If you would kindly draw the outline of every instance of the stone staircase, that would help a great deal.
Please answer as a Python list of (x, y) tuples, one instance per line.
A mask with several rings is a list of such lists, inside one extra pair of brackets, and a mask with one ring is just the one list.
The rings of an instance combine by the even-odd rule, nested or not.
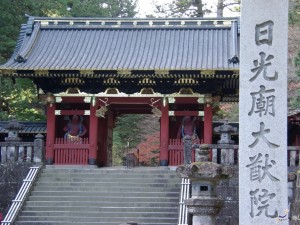
[(140, 225), (173, 225), (177, 224), (178, 210), (180, 190), (180, 180), (175, 173), (167, 168), (136, 168), (132, 169), (116, 168), (97, 169), (79, 168), (65, 168), (56, 167), (43, 169), (30, 195), (18, 217), (16, 224), (66, 225), (71, 224), (94, 224), (117, 225), (132, 221), (136, 222)]

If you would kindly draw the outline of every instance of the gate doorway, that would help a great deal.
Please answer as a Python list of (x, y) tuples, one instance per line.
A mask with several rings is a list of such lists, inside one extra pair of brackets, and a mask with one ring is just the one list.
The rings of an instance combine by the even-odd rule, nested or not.
[(160, 130), (159, 119), (149, 114), (124, 114), (117, 117), (116, 120), (113, 132), (113, 146), (112, 150), (113, 158), (113, 166), (159, 166), (159, 132)]

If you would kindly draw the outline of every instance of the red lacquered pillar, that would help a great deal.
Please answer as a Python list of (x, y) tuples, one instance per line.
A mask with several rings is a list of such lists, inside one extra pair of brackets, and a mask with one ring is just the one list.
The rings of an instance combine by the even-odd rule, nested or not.
[(168, 161), (169, 163), (168, 157), (168, 153), (169, 135), (169, 107), (167, 102), (164, 104), (162, 104), (161, 109), (162, 115), (160, 121), (160, 166), (168, 166)]
[(96, 115), (97, 105), (97, 104), (93, 106), (93, 104), (91, 104), (90, 107), (90, 112), (89, 137), (89, 144), (90, 146), (89, 151), (88, 164), (91, 165), (96, 165), (97, 152), (98, 148), (98, 139), (97, 141), (98, 135), (98, 119)]
[(54, 151), (55, 133), (55, 127), (56, 123), (55, 116), (56, 105), (54, 104), (48, 104), (47, 107), (47, 129), (46, 148), (46, 164), (48, 165), (52, 165), (54, 162)]

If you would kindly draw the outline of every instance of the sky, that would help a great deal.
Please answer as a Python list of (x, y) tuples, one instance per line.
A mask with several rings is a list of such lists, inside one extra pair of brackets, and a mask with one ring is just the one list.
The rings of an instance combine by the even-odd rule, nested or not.
[[(138, 17), (144, 18), (147, 14), (154, 14), (154, 8), (155, 10), (153, 3), (154, 0), (138, 0), (139, 2), (139, 10)], [(237, 13), (233, 13), (229, 10), (224, 10), (224, 16), (226, 17), (230, 17), (239, 16), (239, 14)], [(216, 5), (217, 0), (205, 0), (209, 5), (209, 7), (215, 7)], [(170, 3), (173, 1), (171, 0), (155, 0), (161, 4), (165, 4)], [(217, 16), (215, 14), (212, 14), (207, 16), (213, 17)]]

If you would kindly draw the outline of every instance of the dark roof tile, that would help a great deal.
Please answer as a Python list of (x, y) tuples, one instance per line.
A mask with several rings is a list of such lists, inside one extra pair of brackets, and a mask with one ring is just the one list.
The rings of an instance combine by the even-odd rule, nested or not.
[[(127, 70), (238, 70), (239, 63), (231, 63), (227, 60), (238, 54), (235, 50), (239, 47), (233, 45), (238, 42), (238, 31), (237, 26), (221, 24), (216, 25), (200, 19), (185, 19), (153, 20), (155, 26), (146, 24), (151, 24), (150, 20), (107, 19), (104, 27), (103, 21), (94, 19), (72, 18), (58, 20), (47, 18), (36, 18), (32, 32), (25, 33), (29, 27), (22, 26), (19, 40), (14, 55), (6, 64), (2, 65), (0, 69), (15, 70)], [(232, 19), (228, 21), (235, 25), (238, 19)], [(128, 25), (132, 21), (141, 26), (133, 25)], [(86, 21), (92, 21), (92, 25)]]

